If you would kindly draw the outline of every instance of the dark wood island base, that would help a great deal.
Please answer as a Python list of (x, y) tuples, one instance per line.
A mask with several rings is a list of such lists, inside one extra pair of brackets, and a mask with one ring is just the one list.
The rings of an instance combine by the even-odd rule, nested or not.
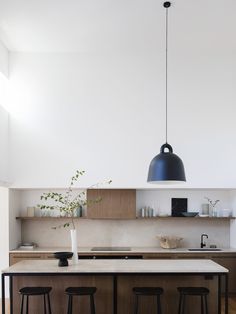
[[(61, 270), (56, 269), (56, 261), (44, 261), (44, 267), (37, 269), (37, 261), (33, 261), (21, 262), (12, 266), (2, 274), (2, 278), (8, 276), (10, 277), (11, 288), (11, 314), (16, 314), (20, 313), (20, 296), (18, 292), (20, 288), (27, 286), (48, 286), (52, 287), (51, 297), (52, 313), (61, 314), (67, 313), (67, 308), (68, 300), (64, 290), (70, 286), (93, 286), (97, 288), (95, 298), (96, 314), (134, 314), (134, 299), (132, 288), (137, 287), (148, 286), (152, 287), (156, 286), (164, 288), (164, 293), (161, 298), (163, 313), (168, 314), (177, 313), (178, 309), (179, 295), (177, 291), (177, 286), (202, 286), (207, 288), (211, 291), (208, 298), (209, 310), (209, 314), (220, 314), (221, 303), (220, 293), (222, 277), (227, 278), (227, 270), (221, 266), (209, 260), (199, 260), (191, 261), (192, 265), (188, 265), (187, 269), (180, 265), (182, 260), (174, 261), (168, 261), (169, 265), (165, 266), (165, 260), (159, 261), (129, 261), (115, 260), (109, 261), (106, 260), (80, 261), (77, 266), (70, 266)], [(149, 296), (141, 298), (139, 306), (140, 313), (156, 314), (156, 300), (152, 297)], [(90, 313), (89, 298), (83, 296), (79, 298), (74, 298), (73, 309), (75, 313)], [(186, 306), (186, 313), (198, 314), (200, 309), (200, 297), (189, 297)], [(32, 297), (30, 300), (30, 312), (37, 314), (43, 313), (43, 303), (41, 297)], [(200, 262), (200, 270), (205, 265), (205, 271), (193, 271)], [(227, 279), (226, 281), (226, 307), (225, 314), (228, 314), (227, 301)], [(45, 272), (45, 266), (49, 262), (49, 272)], [(30, 267), (29, 271), (25, 271), (27, 262)], [(23, 273), (19, 271), (22, 264)], [(34, 263), (36, 267), (31, 268)], [(180, 271), (181, 266), (184, 270)], [(53, 272), (54, 267), (56, 271)]]

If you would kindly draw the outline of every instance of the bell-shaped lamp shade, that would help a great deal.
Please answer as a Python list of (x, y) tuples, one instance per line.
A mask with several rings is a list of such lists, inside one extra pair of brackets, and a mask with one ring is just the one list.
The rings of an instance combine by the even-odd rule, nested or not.
[[(182, 183), (186, 181), (184, 166), (182, 161), (177, 155), (173, 153), (172, 146), (167, 143), (162, 145), (160, 150), (160, 154), (154, 157), (151, 162), (149, 167), (148, 178), (148, 183), (174, 184), (178, 183)], [(170, 151), (164, 152), (166, 147)]]

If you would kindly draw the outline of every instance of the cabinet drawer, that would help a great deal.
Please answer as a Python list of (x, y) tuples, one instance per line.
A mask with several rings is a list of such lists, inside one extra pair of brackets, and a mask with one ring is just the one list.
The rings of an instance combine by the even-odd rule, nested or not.
[(12, 253), (14, 254), (10, 254), (10, 266), (14, 264), (23, 260), (36, 260), (44, 258), (41, 256), (44, 254), (31, 253), (27, 254), (29, 253)]
[(166, 254), (160, 253), (162, 254), (144, 254), (143, 257), (145, 259), (171, 259), (175, 258), (173, 254)]

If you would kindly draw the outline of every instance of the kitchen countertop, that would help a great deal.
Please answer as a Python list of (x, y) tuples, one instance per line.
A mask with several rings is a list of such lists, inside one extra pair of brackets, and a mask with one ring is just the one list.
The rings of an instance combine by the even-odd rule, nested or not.
[[(180, 253), (196, 254), (203, 253), (219, 254), (226, 253), (236, 253), (236, 248), (221, 248), (221, 251), (189, 251), (188, 248), (166, 249), (165, 249), (158, 247), (131, 247), (131, 250), (127, 251), (95, 251), (91, 251), (92, 247), (78, 247), (78, 253), (85, 254), (97, 254), (95, 255), (104, 254), (111, 254), (115, 255), (120, 254), (128, 254), (130, 255), (135, 254), (139, 254), (146, 253), (144, 254), (161, 253), (171, 253), (175, 254)], [(59, 251), (71, 251), (71, 247), (37, 247), (33, 249), (19, 249), (19, 248), (11, 250), (10, 253), (51, 253)]]
[(85, 260), (80, 260), (77, 265), (71, 265), (71, 261), (68, 267), (58, 267), (58, 261), (54, 260), (25, 260), (13, 265), (2, 271), (4, 274), (21, 274), (28, 273), (26, 274), (35, 273), (39, 274), (42, 273), (59, 273), (57, 274), (66, 273), (107, 273), (105, 274), (114, 273), (156, 273), (154, 274), (163, 273), (203, 273), (228, 273), (228, 270), (224, 267), (208, 259), (196, 259), (190, 260), (181, 259), (177, 260)]

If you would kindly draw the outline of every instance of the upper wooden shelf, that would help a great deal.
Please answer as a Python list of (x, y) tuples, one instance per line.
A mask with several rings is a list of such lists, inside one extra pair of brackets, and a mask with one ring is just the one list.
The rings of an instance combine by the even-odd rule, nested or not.
[[(36, 216), (32, 217), (24, 216), (26, 217), (16, 217), (16, 219), (23, 220), (45, 220), (60, 219), (71, 219), (71, 217), (64, 217), (44, 216), (40, 217)], [(73, 219), (87, 219), (87, 217), (73, 217)]]
[(144, 219), (148, 220), (157, 219), (193, 219), (210, 220), (221, 220), (236, 219), (236, 217), (202, 217), (198, 216), (190, 217), (182, 217), (166, 216), (159, 216), (155, 217), (138, 217), (136, 218), (141, 220)]
[[(197, 216), (193, 217), (182, 217), (164, 216), (160, 216), (156, 217), (137, 217), (134, 219), (143, 220), (149, 220), (168, 219), (192, 219), (211, 220), (225, 220), (236, 219), (236, 217), (201, 217)], [(69, 219), (72, 217), (63, 217), (45, 216), (39, 217), (35, 216), (33, 217), (29, 217), (25, 216), (27, 217), (16, 217), (16, 219), (21, 220), (44, 220), (63, 219)], [(84, 216), (82, 217), (75, 217), (72, 219), (114, 219), (112, 218), (89, 218)], [(129, 220), (133, 220), (130, 218), (126, 219)], [(116, 219), (118, 218), (113, 218)], [(123, 219), (125, 218), (120, 218)]]

